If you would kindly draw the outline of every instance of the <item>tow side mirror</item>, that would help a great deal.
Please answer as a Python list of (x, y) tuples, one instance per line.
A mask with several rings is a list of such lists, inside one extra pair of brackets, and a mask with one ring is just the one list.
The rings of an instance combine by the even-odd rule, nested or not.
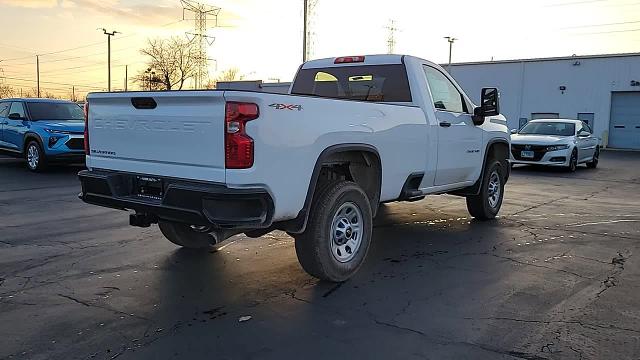
[(13, 120), (23, 120), (24, 118), (18, 113), (11, 113), (10, 115), (9, 113), (8, 119)]
[(481, 93), (481, 105), (474, 109), (473, 123), (478, 126), (483, 124), (485, 121), (485, 117), (490, 116), (494, 116), (499, 115), (500, 111), (499, 106), (499, 93), (497, 88), (482, 88)]
[(499, 92), (497, 88), (482, 88), (481, 93), (481, 108), (484, 116), (495, 116), (500, 114), (499, 101)]
[(588, 137), (592, 134), (588, 132), (583, 130), (578, 133), (578, 137)]

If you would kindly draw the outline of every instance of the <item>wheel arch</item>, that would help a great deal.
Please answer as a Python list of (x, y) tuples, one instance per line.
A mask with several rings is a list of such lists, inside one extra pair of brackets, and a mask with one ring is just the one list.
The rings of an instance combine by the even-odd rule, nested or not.
[(46, 155), (46, 148), (44, 147), (44, 143), (40, 135), (34, 132), (29, 132), (24, 135), (23, 142), (22, 147), (21, 145), (22, 155), (26, 154), (26, 148), (31, 141), (33, 140), (39, 143), (43, 152), (43, 155)]
[(302, 233), (306, 228), (310, 209), (319, 184), (332, 177), (340, 176), (357, 183), (363, 188), (371, 203), (373, 215), (377, 210), (380, 197), (382, 178), (382, 164), (378, 150), (373, 145), (356, 143), (349, 143), (330, 146), (322, 151), (317, 158), (309, 184), (304, 204), (297, 217), (291, 220), (280, 223), (277, 227), (291, 233)]
[(484, 179), (486, 166), (489, 159), (496, 158), (502, 162), (506, 171), (505, 178), (505, 183), (507, 182), (509, 177), (511, 168), (509, 163), (510, 143), (505, 139), (501, 138), (497, 138), (489, 141), (486, 146), (482, 166), (482, 170), (478, 179), (472, 186), (449, 193), (453, 195), (463, 196), (478, 195), (480, 191), (481, 185)]

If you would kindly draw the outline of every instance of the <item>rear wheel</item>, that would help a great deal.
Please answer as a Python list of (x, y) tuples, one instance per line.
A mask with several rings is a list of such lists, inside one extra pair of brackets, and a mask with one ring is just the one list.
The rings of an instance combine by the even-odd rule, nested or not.
[(25, 159), (29, 170), (35, 172), (43, 171), (46, 167), (46, 160), (44, 152), (42, 148), (38, 142), (32, 139), (28, 144), (25, 150)]
[(600, 153), (599, 147), (596, 147), (592, 160), (586, 163), (587, 167), (593, 169), (597, 167), (599, 160), (599, 151)]
[(210, 234), (206, 232), (207, 228), (189, 225), (181, 223), (160, 220), (158, 224), (161, 232), (168, 240), (177, 245), (191, 249), (211, 249), (216, 242), (214, 237)]
[(372, 212), (368, 197), (356, 183), (348, 181), (338, 181), (325, 186), (312, 203), (307, 226), (305, 232), (296, 236), (295, 243), (296, 252), (300, 263), (304, 270), (311, 275), (320, 279), (335, 282), (345, 281), (356, 273), (364, 261), (371, 242), (372, 230)]
[(492, 160), (485, 169), (480, 191), (478, 195), (467, 196), (466, 201), (468, 210), (471, 216), (479, 220), (487, 220), (494, 219), (500, 210), (503, 199), (504, 191), (504, 170), (501, 163), (496, 160)]

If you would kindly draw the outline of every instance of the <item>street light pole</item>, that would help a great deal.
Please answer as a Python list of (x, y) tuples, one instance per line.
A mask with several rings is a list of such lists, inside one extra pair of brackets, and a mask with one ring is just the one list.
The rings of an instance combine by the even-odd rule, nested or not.
[(450, 68), (452, 60), (452, 47), (454, 42), (459, 39), (453, 37), (447, 36), (445, 37), (444, 37), (449, 43), (449, 57), (447, 71), (448, 72), (450, 73)]
[(307, 38), (308, 6), (308, 0), (304, 0), (303, 3), (304, 8), (303, 13), (303, 22), (304, 20), (303, 29), (303, 62), (307, 62)]
[(98, 30), (102, 30), (105, 35), (107, 35), (108, 41), (108, 90), (110, 93), (111, 89), (111, 37), (120, 32), (117, 31), (107, 32), (106, 28), (98, 29)]

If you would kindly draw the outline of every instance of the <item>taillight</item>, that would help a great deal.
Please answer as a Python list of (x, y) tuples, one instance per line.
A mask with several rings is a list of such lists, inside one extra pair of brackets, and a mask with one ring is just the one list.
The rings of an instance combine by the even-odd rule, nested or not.
[(339, 57), (335, 59), (334, 64), (351, 63), (357, 63), (364, 62), (365, 60), (365, 56), (348, 56), (346, 57)]
[(254, 144), (253, 139), (246, 134), (246, 123), (259, 117), (259, 109), (257, 104), (240, 102), (227, 102), (225, 110), (225, 167), (229, 169), (245, 169), (253, 166), (254, 156)]
[(84, 133), (84, 151), (86, 155), (90, 155), (89, 142), (89, 123), (88, 119), (89, 111), (89, 103), (85, 101), (84, 108), (84, 118), (85, 122)]

